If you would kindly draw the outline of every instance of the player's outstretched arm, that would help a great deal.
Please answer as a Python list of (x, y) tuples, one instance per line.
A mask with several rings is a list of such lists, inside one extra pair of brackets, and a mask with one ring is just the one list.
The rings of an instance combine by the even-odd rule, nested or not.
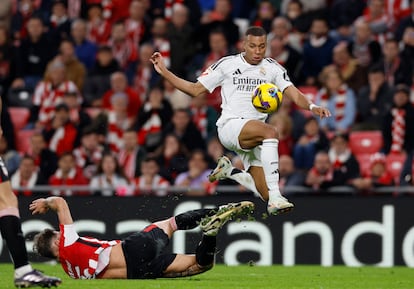
[(166, 79), (175, 87), (183, 92), (188, 94), (193, 97), (201, 95), (208, 90), (199, 82), (191, 82), (181, 78), (177, 76), (166, 68), (164, 60), (162, 56), (159, 52), (155, 52), (151, 57), (150, 60), (153, 64), (155, 69), (160, 75)]
[(29, 208), (32, 212), (32, 215), (39, 214), (45, 214), (50, 209), (56, 212), (58, 216), (59, 223), (65, 225), (74, 223), (73, 221), (69, 207), (67, 203), (63, 198), (59, 197), (50, 197), (46, 198), (42, 198), (34, 200), (29, 206)]
[(308, 110), (309, 110), (315, 115), (320, 117), (321, 118), (330, 117), (331, 113), (327, 108), (313, 104), (310, 100), (307, 99), (305, 95), (301, 92), (293, 85), (286, 88), (283, 93), (293, 100), (297, 105), (303, 109)]

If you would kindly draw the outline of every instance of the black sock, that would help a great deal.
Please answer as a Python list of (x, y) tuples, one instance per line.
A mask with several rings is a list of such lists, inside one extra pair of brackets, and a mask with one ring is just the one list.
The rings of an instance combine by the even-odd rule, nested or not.
[(203, 234), (202, 239), (196, 249), (196, 260), (199, 265), (203, 266), (207, 266), (213, 264), (216, 250), (216, 236), (210, 236), (204, 235)]
[(9, 215), (10, 216), (4, 216), (0, 218), (0, 228), (1, 234), (7, 245), (14, 264), (15, 269), (23, 266), (29, 264), (27, 252), (23, 235), (21, 228), (21, 224), (20, 220), (17, 216), (13, 216)]
[(205, 217), (214, 214), (214, 212), (218, 209), (197, 209), (199, 210), (194, 210), (183, 213), (176, 216), (175, 217), (175, 221), (177, 225), (177, 229), (180, 230), (185, 230), (192, 229), (198, 226), (199, 222)]

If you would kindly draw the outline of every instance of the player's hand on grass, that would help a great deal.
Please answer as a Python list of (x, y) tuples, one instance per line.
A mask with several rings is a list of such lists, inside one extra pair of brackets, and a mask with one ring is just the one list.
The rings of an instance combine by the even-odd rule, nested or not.
[(49, 209), (48, 203), (46, 199), (45, 198), (41, 198), (33, 201), (32, 202), (29, 206), (29, 210), (32, 211), (32, 215), (39, 214), (45, 214)]

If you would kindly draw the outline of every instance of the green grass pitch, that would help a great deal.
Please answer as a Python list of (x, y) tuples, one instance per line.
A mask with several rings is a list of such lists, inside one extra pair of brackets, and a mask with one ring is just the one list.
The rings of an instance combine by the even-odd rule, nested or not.
[[(47, 274), (61, 277), (64, 283), (58, 288), (83, 289), (111, 289), (115, 288), (130, 289), (142, 288), (149, 289), (155, 288), (176, 289), (283, 289), (382, 289), (414, 289), (414, 272), (412, 268), (402, 267), (383, 268), (371, 267), (354, 268), (339, 266), (330, 267), (312, 266), (295, 266), (291, 267), (275, 266), (240, 266), (230, 267), (223, 265), (218, 265), (210, 271), (203, 274), (191, 277), (175, 279), (135, 280), (73, 280), (66, 276), (60, 266), (37, 264), (33, 264), (34, 267), (43, 271)], [(0, 267), (0, 289), (14, 288), (12, 276), (13, 272), (12, 265), (3, 263)]]

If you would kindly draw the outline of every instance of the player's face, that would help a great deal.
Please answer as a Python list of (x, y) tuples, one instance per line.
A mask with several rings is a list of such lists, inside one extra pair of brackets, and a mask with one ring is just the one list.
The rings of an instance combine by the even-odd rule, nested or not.
[(259, 64), (261, 62), (265, 55), (266, 49), (266, 35), (260, 36), (247, 35), (244, 44), (245, 55), (244, 57), (246, 61), (250, 64), (255, 65)]

